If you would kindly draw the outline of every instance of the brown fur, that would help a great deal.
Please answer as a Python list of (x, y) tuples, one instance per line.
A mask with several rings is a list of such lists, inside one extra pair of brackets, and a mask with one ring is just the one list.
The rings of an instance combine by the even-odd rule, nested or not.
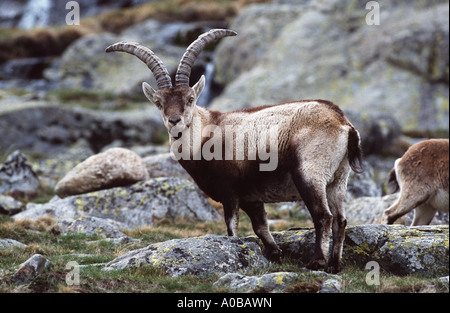
[(448, 211), (449, 201), (449, 139), (431, 139), (420, 142), (410, 147), (402, 157), (396, 161), (395, 166), (391, 171), (390, 175), (389, 182), (396, 190), (400, 189), (400, 195), (397, 201), (389, 208), (384, 212), (382, 220), (385, 223), (392, 224), (400, 217), (415, 209), (415, 217), (412, 226), (429, 224), (438, 210), (443, 211)]

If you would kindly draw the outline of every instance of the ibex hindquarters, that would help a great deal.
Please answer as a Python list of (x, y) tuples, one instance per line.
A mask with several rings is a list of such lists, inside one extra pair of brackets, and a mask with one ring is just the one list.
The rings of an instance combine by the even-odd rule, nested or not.
[[(312, 141), (302, 147), (304, 151), (299, 156), (299, 165), (291, 171), (291, 175), (299, 193), (310, 213), (314, 224), (316, 237), (314, 256), (306, 267), (313, 269), (325, 268), (329, 272), (335, 273), (340, 271), (340, 263), (343, 243), (345, 235), (346, 219), (343, 204), (347, 188), (347, 180), (351, 169), (348, 159), (348, 153), (347, 149), (348, 145), (349, 135), (347, 129), (342, 128), (341, 132), (333, 137), (333, 142), (327, 142), (325, 133), (317, 132), (307, 137)], [(319, 143), (322, 139), (325, 145), (319, 149), (310, 143), (315, 142)], [(330, 234), (332, 234), (332, 246), (329, 247)], [(358, 135), (355, 140), (359, 141)]]
[(383, 212), (382, 223), (392, 224), (399, 218), (415, 209), (412, 226), (423, 225), (429, 225), (437, 211), (449, 211), (449, 139), (430, 139), (418, 143), (411, 146), (401, 158), (396, 160), (394, 167), (391, 171), (390, 175), (389, 182), (394, 188), (394, 192), (400, 190), (400, 195), (396, 202), (390, 207)]

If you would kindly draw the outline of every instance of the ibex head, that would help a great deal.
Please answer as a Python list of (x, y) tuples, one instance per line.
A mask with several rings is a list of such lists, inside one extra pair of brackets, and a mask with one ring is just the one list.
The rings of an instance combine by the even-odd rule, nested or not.
[[(208, 43), (226, 36), (234, 36), (238, 34), (232, 30), (222, 29), (215, 29), (201, 35), (188, 47), (179, 64), (175, 78), (175, 86), (172, 86), (172, 82), (169, 73), (161, 60), (149, 49), (137, 43), (123, 41), (112, 45), (107, 48), (105, 52), (119, 51), (126, 52), (135, 56), (145, 63), (156, 78), (157, 86), (157, 91), (144, 81), (142, 85), (145, 96), (153, 103), (157, 106), (161, 113), (165, 125), (171, 135), (182, 131), (192, 123), (193, 110), (202, 91), (205, 85), (205, 78), (203, 75), (198, 82), (191, 88), (189, 82), (192, 67), (196, 59), (200, 53)], [(177, 132), (170, 132), (174, 130)]]

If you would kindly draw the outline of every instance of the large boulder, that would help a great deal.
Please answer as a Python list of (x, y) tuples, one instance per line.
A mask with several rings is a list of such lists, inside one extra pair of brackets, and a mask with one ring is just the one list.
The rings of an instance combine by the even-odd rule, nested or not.
[(55, 187), (55, 194), (62, 198), (67, 196), (116, 187), (129, 185), (150, 178), (143, 160), (138, 155), (130, 150), (122, 148), (112, 148), (108, 150), (90, 157), (83, 162), (79, 164), (68, 173)]
[(213, 235), (206, 235), (206, 236), (184, 239), (176, 239), (150, 245), (146, 247), (129, 252), (115, 259), (107, 264), (104, 269), (107, 270), (122, 269), (130, 267), (139, 267), (145, 265), (154, 265), (152, 266), (163, 268), (167, 274), (177, 277), (183, 274), (202, 275), (206, 275), (214, 273), (227, 273), (245, 270), (252, 268), (260, 268), (265, 266), (267, 262), (255, 240), (251, 238), (246, 238), (228, 237)]
[(133, 228), (147, 225), (152, 226), (162, 222), (193, 221), (211, 221), (221, 219), (220, 214), (216, 211), (192, 182), (176, 178), (155, 178), (124, 187), (119, 187), (63, 198), (55, 197), (50, 202), (43, 204), (35, 204), (29, 203), (26, 210), (12, 217), (17, 220), (25, 218), (34, 219), (44, 216), (50, 216), (56, 219), (74, 219), (82, 215), (86, 215), (113, 220), (122, 223), (124, 228)]
[[(277, 19), (274, 23), (278, 30), (275, 36), (252, 36), (264, 41), (268, 44), (256, 44), (251, 40), (238, 42), (234, 40), (223, 41), (219, 47), (216, 60), (216, 79), (226, 84), (225, 92), (213, 102), (212, 109), (230, 110), (302, 99), (328, 99), (345, 109), (351, 109), (375, 115), (388, 113), (399, 122), (403, 131), (449, 133), (449, 90), (448, 79), (449, 29), (449, 8), (448, 1), (439, 1), (429, 4), (421, 0), (395, 3), (379, 0), (381, 11), (381, 24), (377, 26), (367, 25), (365, 3), (355, 1), (327, 1), (323, 4), (312, 1), (289, 2), (292, 14), (288, 14), (283, 27), (283, 20)], [(271, 10), (276, 11), (279, 3), (247, 7), (230, 27), (238, 32), (243, 39), (253, 35), (255, 27), (251, 17), (258, 11), (261, 15), (257, 20), (261, 29), (268, 29), (272, 26), (269, 18)], [(250, 47), (267, 46), (254, 55), (249, 68), (241, 65), (240, 56), (245, 56)], [(300, 11), (297, 17), (293, 13)]]
[(68, 147), (83, 139), (89, 144), (93, 151), (98, 152), (105, 146), (116, 140), (121, 140), (129, 145), (146, 144), (159, 140), (159, 134), (166, 131), (157, 109), (153, 107), (143, 110), (137, 110), (122, 112), (96, 111), (87, 109), (62, 107), (50, 102), (42, 101), (33, 101), (8, 105), (0, 108), (0, 130), (2, 134), (0, 138), (0, 150), (6, 151), (12, 147), (43, 156), (53, 156), (66, 151)]
[[(414, 227), (378, 225), (362, 225), (360, 226), (349, 226), (346, 230), (343, 254), (343, 264), (365, 268), (366, 264), (371, 261), (379, 262), (380, 268), (395, 275), (404, 275), (416, 273), (433, 276), (439, 276), (448, 275), (449, 249), (449, 226), (426, 226)], [(203, 275), (210, 273), (232, 273), (243, 274), (246, 270), (264, 267), (270, 263), (263, 255), (260, 248), (261, 241), (254, 236), (243, 238), (208, 235), (200, 237), (185, 239), (174, 239), (169, 241), (153, 244), (143, 248), (131, 251), (117, 258), (106, 265), (105, 270), (120, 269), (150, 265), (163, 268), (169, 275), (178, 276), (182, 274)], [(273, 233), (274, 239), (283, 251), (284, 259), (304, 264), (308, 263), (314, 253), (315, 239), (315, 229), (306, 228), (302, 229)]]
[[(398, 225), (361, 225), (347, 227), (342, 260), (344, 265), (351, 264), (364, 268), (368, 262), (373, 261), (378, 262), (381, 269), (396, 275), (404, 275), (416, 273), (434, 276), (442, 276), (447, 274), (449, 270), (448, 264), (449, 260), (449, 230), (448, 225), (425, 226), (409, 227)], [(283, 251), (285, 257), (307, 264), (314, 252), (315, 236), (314, 231), (310, 229), (301, 229), (294, 231), (286, 231), (273, 234), (275, 240)]]

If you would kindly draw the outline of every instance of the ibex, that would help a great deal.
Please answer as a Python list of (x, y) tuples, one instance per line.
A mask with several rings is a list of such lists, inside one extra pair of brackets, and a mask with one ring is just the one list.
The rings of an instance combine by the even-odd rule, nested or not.
[(389, 183), (393, 188), (393, 192), (400, 191), (400, 195), (396, 202), (383, 213), (382, 223), (392, 224), (399, 218), (414, 209), (414, 218), (411, 226), (424, 225), (429, 225), (437, 211), (449, 211), (449, 139), (430, 139), (412, 145), (401, 158), (397, 159), (389, 177)]
[[(207, 44), (222, 37), (238, 35), (233, 30), (215, 29), (203, 34), (188, 47), (180, 62), (176, 74), (174, 87), (167, 70), (160, 59), (149, 49), (136, 43), (120, 42), (107, 47), (106, 52), (121, 51), (134, 55), (146, 64), (156, 78), (158, 90), (143, 82), (143, 91), (147, 98), (159, 108), (173, 147), (177, 142), (189, 147), (189, 154), (178, 161), (204, 192), (214, 200), (223, 204), (225, 222), (229, 236), (237, 236), (239, 207), (245, 211), (251, 219), (253, 229), (264, 245), (264, 253), (269, 260), (280, 261), (281, 252), (269, 231), (264, 203), (303, 200), (312, 216), (316, 234), (315, 251), (312, 259), (307, 266), (312, 269), (324, 268), (330, 272), (338, 272), (341, 268), (340, 262), (346, 224), (343, 205), (350, 169), (361, 173), (362, 154), (359, 134), (341, 110), (331, 102), (320, 100), (293, 102), (247, 109), (226, 113), (214, 111), (195, 105), (205, 85), (204, 75), (191, 89), (189, 84), (191, 69), (197, 57)], [(261, 169), (268, 157), (263, 157), (267, 147), (275, 149), (276, 167)], [(232, 142), (240, 136), (248, 148), (238, 151), (239, 142)], [(264, 135), (275, 130), (275, 136), (268, 141)], [(206, 151), (218, 156), (213, 158), (200, 154)], [(331, 231), (333, 240), (332, 247), (328, 246)], [(258, 142), (263, 148), (253, 153)], [(214, 132), (213, 138), (206, 140), (210, 132)], [(226, 135), (229, 129), (233, 130), (231, 137)], [(195, 136), (201, 139), (195, 144)], [(211, 130), (205, 135), (204, 129)], [(243, 153), (243, 158), (235, 157)], [(180, 145), (174, 151), (179, 152)]]

